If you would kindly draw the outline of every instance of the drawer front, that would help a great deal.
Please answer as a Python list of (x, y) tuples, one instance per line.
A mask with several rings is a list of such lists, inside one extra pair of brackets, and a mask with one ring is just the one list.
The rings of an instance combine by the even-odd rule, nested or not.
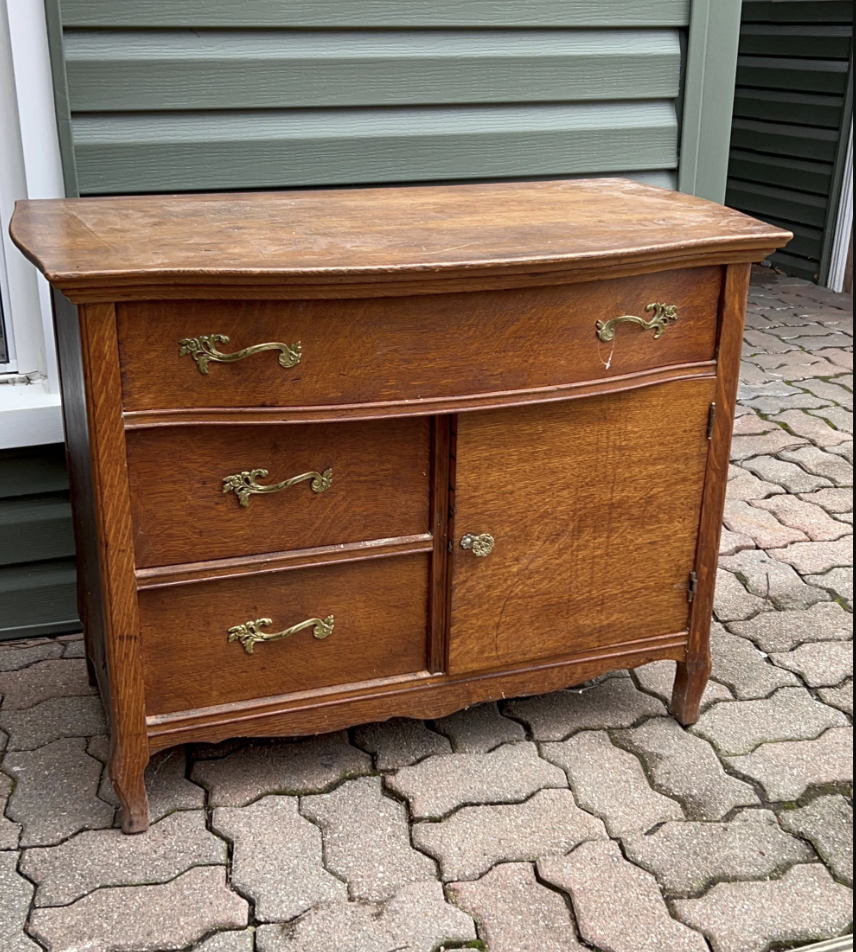
[[(427, 657), (429, 556), (420, 555), (315, 568), (170, 588), (146, 590), (140, 593), (141, 636), (148, 715), (152, 716), (262, 698), (293, 694), (425, 671)], [(254, 639), (279, 635), (297, 628), (289, 637), (252, 644)], [(270, 625), (252, 624), (267, 619)]]
[(134, 431), (128, 434), (128, 455), (137, 566), (142, 567), (164, 566), (418, 535), (430, 533), (431, 426), (427, 419), (405, 419), (370, 423), (229, 427), (189, 427)]
[[(128, 303), (118, 307), (125, 410), (130, 411), (177, 409), (295, 407), (313, 408), (407, 402), (542, 389), (619, 376), (673, 365), (714, 360), (722, 273), (720, 267), (660, 273), (570, 286), (462, 294), (342, 301), (208, 301)], [(670, 321), (673, 311), (647, 310), (654, 303), (676, 309), (677, 323)], [(611, 326), (610, 322), (627, 316), (638, 319)]]
[(716, 380), (705, 378), (588, 400), (460, 417), (458, 437), (450, 674), (457, 675), (561, 658), (630, 641), (680, 634), (688, 630), (690, 611), (688, 596), (690, 575), (695, 565), (709, 445), (707, 431)]

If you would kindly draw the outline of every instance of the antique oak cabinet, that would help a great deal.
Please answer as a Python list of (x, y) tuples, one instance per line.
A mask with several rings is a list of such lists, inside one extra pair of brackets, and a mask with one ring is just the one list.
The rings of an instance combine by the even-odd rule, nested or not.
[(787, 233), (711, 203), (620, 179), (454, 187), (23, 202), (11, 225), (14, 239), (53, 284), (81, 576), (81, 605), (92, 677), (102, 691), (112, 730), (111, 767), (127, 833), (149, 825), (144, 771), (152, 752), (175, 745), (241, 736), (307, 735), (397, 716), (434, 719), (482, 701), (558, 690), (608, 671), (668, 658), (679, 662), (673, 712), (685, 724), (695, 721), (710, 671), (709, 634), (750, 268), (789, 240)]

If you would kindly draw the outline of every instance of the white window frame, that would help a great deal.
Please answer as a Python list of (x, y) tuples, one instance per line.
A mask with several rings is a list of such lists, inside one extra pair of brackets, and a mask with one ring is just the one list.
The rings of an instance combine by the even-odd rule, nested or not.
[(6, 329), (15, 363), (0, 365), (0, 449), (27, 447), (63, 441), (58, 368), (52, 326), (51, 292), (48, 284), (13, 244), (7, 231), (16, 200), (64, 197), (64, 192), (45, 14), (43, 0), (0, 0), (0, 193), (0, 277), (4, 286)]

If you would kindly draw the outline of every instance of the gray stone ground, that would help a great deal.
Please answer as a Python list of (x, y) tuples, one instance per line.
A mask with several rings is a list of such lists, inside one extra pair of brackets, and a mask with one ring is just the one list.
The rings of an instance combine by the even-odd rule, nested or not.
[(686, 732), (665, 714), (674, 666), (668, 663), (610, 677), (585, 690), (487, 706), (434, 723), (392, 723), (302, 742), (243, 743), (173, 751), (157, 757), (148, 774), (155, 823), (147, 836), (126, 839), (114, 828), (116, 800), (104, 775), (107, 749), (100, 706), (88, 687), (79, 639), (0, 647), (0, 948), (5, 952), (172, 952), (424, 952), (468, 948), (505, 952), (772, 952), (844, 935), (851, 927), (853, 869), (852, 754), (853, 674), (852, 633), (852, 300), (758, 269), (752, 293), (714, 632), (715, 669), (701, 724)]

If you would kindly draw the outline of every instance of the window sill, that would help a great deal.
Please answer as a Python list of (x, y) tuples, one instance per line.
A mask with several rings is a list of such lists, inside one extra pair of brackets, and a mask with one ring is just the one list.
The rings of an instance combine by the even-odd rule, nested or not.
[(64, 435), (60, 395), (47, 392), (41, 384), (23, 385), (12, 385), (0, 384), (0, 450), (59, 443), (64, 442)]

